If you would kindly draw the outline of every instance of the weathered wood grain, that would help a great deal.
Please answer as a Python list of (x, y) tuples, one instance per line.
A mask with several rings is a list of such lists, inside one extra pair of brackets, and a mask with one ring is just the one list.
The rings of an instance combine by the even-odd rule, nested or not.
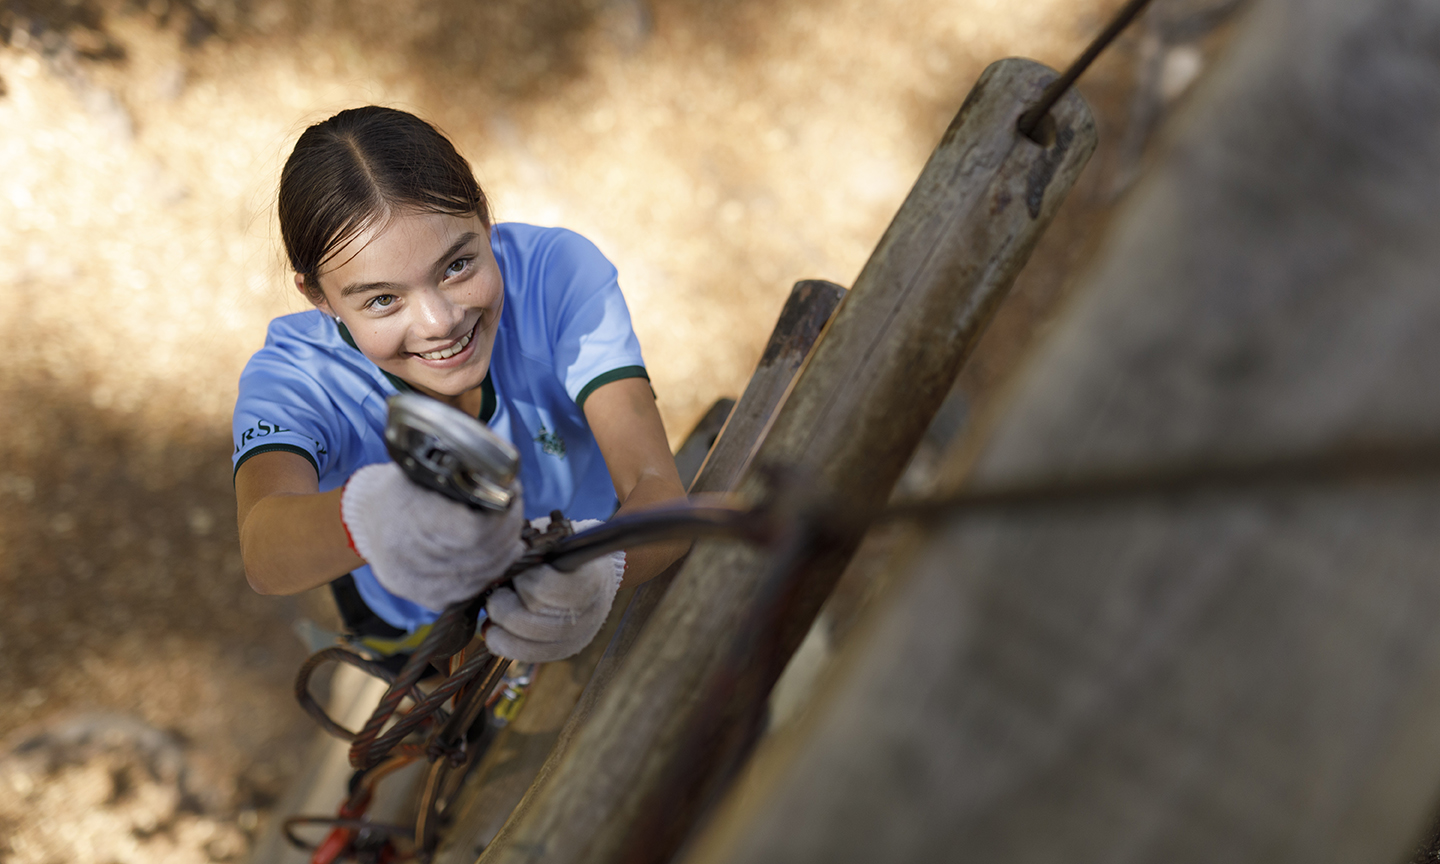
[(716, 401), (697, 424), (695, 428), (675, 454), (675, 460), (681, 483), (686, 489), (690, 487), (717, 440), (736, 403), (733, 398), (723, 398)]
[(729, 492), (739, 479), (764, 431), (826, 325), (845, 296), (846, 288), (824, 280), (801, 280), (794, 285), (745, 391), (729, 417), (723, 434), (734, 431), (726, 445), (713, 448), (698, 472), (692, 492)]
[[(967, 520), (936, 531), (907, 578), (897, 578), (837, 661), (835, 675), (803, 721), (762, 752), (685, 864), (912, 861), (1353, 864), (1403, 860), (1431, 814), (1440, 784), (1440, 492), (1432, 473), (1315, 488), (1211, 490), (1199, 495), (1055, 506)], [(1173, 128), (1156, 170), (1137, 187), (1096, 267), (979, 449), (970, 480), (989, 486), (1198, 462), (1304, 453), (1354, 441), (1440, 441), (1440, 210), (1440, 6), (1396, 0), (1267, 0)]]
[[(1006, 60), (991, 66), (976, 85), (797, 380), (738, 487), (749, 497), (762, 492), (761, 465), (784, 463), (808, 473), (816, 488), (866, 501), (885, 498), (982, 330), (1095, 145), (1093, 122), (1079, 95), (1071, 93), (1055, 108), (1056, 136), (1046, 147), (1018, 135), (1015, 121), (1056, 73), (1030, 61)], [(487, 862), (657, 862), (669, 859), (749, 749), (770, 689), (860, 538), (855, 535), (801, 571), (767, 581), (767, 555), (732, 543), (700, 543), (695, 549), (613, 680), (559, 761), (480, 860)]]

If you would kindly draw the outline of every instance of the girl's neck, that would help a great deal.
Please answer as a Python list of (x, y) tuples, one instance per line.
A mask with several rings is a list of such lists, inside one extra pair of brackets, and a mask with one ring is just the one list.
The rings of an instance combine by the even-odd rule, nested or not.
[(463, 411), (471, 417), (477, 417), (481, 412), (484, 400), (483, 387), (477, 387), (455, 397), (446, 397), (441, 400)]

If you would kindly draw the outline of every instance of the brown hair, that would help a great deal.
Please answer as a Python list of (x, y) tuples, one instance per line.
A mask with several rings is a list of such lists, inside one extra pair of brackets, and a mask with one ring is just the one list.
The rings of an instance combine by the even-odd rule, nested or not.
[(475, 179), (469, 164), (436, 127), (405, 111), (375, 106), (345, 110), (303, 132), (282, 171), (278, 200), (281, 235), (292, 268), (301, 275), (306, 292), (313, 301), (323, 297), (316, 274), (334, 252), (383, 217), (396, 210), (478, 216), (488, 230), (491, 224), (487, 199)]

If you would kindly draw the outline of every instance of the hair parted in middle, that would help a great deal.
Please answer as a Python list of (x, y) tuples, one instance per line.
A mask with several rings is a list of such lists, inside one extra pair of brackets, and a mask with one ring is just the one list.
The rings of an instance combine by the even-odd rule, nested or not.
[(301, 276), (307, 293), (313, 301), (323, 297), (316, 274), (333, 253), (376, 222), (398, 212), (440, 213), (460, 216), (477, 215), (488, 230), (491, 224), (488, 202), (468, 163), (445, 136), (431, 124), (407, 112), (375, 105), (345, 110), (309, 128), (300, 136), (282, 171), (278, 199), (281, 235), (291, 267)]

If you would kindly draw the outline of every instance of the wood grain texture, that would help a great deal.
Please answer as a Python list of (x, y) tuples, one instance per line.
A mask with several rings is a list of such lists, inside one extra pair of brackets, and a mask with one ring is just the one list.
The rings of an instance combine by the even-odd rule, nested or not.
[[(937, 531), (852, 637), (807, 719), (769, 744), (684, 864), (915, 861), (1353, 864), (1403, 860), (1431, 815), (1440, 782), (1440, 489), (1430, 474), (1377, 481), (1058, 506), (960, 521)], [(1302, 453), (1354, 440), (1440, 441), (1440, 214), (1434, 206), (1440, 162), (1440, 6), (1396, 0), (1270, 0), (1254, 8), (1230, 53), (1169, 132), (1169, 147), (1136, 189), (1095, 269), (990, 430), (969, 477), (988, 486), (1159, 464)]]
[(767, 427), (828, 322), (846, 295), (845, 287), (823, 280), (801, 280), (794, 285), (744, 393), (727, 421), (727, 432), (733, 424), (731, 443), (713, 448), (698, 473), (692, 492), (719, 492), (733, 489)]
[[(749, 497), (762, 492), (761, 465), (784, 464), (808, 473), (817, 488), (863, 501), (884, 500), (999, 301), (1095, 146), (1093, 120), (1079, 96), (1071, 93), (1056, 107), (1057, 136), (1048, 148), (1017, 135), (1015, 121), (1056, 73), (1030, 61), (1011, 59), (992, 65), (977, 83), (797, 380), (738, 487)], [(731, 543), (707, 542), (697, 546), (627, 658), (554, 769), (482, 857), (483, 862), (660, 862), (670, 858), (753, 744), (768, 693), (861, 537), (846, 538), (799, 572), (771, 573), (766, 554)]]
[(701, 418), (674, 456), (682, 487), (689, 489), (711, 451), (736, 404), (733, 398), (721, 398), (714, 403)]

